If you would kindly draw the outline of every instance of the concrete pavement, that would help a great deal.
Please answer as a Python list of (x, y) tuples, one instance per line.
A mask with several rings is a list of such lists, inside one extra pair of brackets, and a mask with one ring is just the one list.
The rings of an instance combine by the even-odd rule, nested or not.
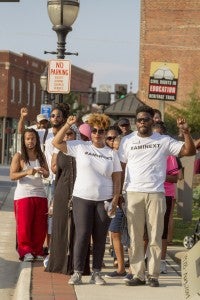
[[(1, 191), (0, 229), (0, 299), (6, 300), (13, 299), (26, 300), (31, 299), (35, 300), (44, 299), (91, 300), (108, 300), (112, 299), (141, 300), (172, 299), (183, 300), (183, 290), (181, 284), (180, 269), (180, 265), (173, 261), (175, 256), (177, 262), (179, 262), (185, 251), (185, 248), (172, 246), (169, 247), (167, 260), (168, 266), (168, 274), (160, 276), (160, 288), (152, 288), (148, 286), (136, 287), (125, 286), (122, 279), (109, 279), (105, 278), (107, 285), (103, 286), (97, 286), (88, 284), (89, 276), (83, 276), (83, 285), (72, 287), (67, 284), (68, 277), (64, 275), (44, 272), (43, 266), (41, 262), (27, 263), (23, 262), (19, 262), (15, 247), (15, 222), (13, 210), (13, 198), (14, 188), (13, 184), (9, 184), (8, 171), (8, 167), (4, 167), (0, 166), (0, 191)], [(109, 254), (108, 250), (106, 250), (104, 259), (106, 266), (102, 271), (103, 275), (114, 270), (112, 264), (113, 262)], [(2, 190), (1, 186), (5, 186)]]

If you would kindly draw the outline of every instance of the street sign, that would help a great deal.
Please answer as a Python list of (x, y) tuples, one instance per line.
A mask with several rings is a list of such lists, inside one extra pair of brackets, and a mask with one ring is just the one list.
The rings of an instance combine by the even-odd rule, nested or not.
[(60, 94), (58, 93), (66, 94), (70, 93), (71, 70), (71, 64), (69, 60), (57, 59), (59, 60), (51, 60), (49, 61), (48, 74), (48, 82), (47, 89), (49, 93), (55, 93)]
[(151, 62), (150, 74), (149, 83), (149, 89), (148, 98), (153, 100), (174, 101), (176, 100), (177, 91), (178, 83), (178, 75), (179, 65), (175, 63), (157, 62)]
[(47, 117), (49, 119), (50, 119), (50, 115), (52, 110), (52, 105), (44, 104), (41, 105), (40, 113)]
[(101, 84), (99, 87), (99, 91), (102, 92), (107, 92), (111, 93), (111, 85), (105, 84)]

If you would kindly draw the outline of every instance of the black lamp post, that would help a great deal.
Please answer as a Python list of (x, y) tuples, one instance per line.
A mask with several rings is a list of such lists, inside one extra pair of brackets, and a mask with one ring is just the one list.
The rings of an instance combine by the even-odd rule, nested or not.
[(78, 55), (78, 53), (75, 53), (65, 52), (66, 37), (69, 32), (72, 31), (72, 25), (75, 21), (78, 15), (79, 9), (79, 0), (48, 0), (47, 5), (48, 13), (50, 20), (51, 21), (53, 25), (52, 29), (56, 32), (57, 36), (57, 52), (46, 52), (45, 50), (45, 53), (49, 53), (56, 54), (58, 59), (64, 59), (65, 55), (69, 55), (71, 54)]
[(48, 73), (48, 68), (46, 65), (44, 72), (41, 74), (40, 79), (40, 83), (42, 90), (44, 94), (44, 104), (48, 104), (48, 94), (47, 89)]
[[(66, 42), (66, 37), (69, 32), (72, 31), (72, 25), (75, 21), (78, 15), (79, 9), (79, 0), (48, 0), (47, 3), (48, 14), (51, 21), (53, 25), (52, 29), (56, 32), (57, 36), (57, 51), (53, 51), (49, 52), (48, 51), (44, 51), (44, 53), (56, 54), (58, 59), (64, 59), (66, 54), (67, 55), (78, 55), (78, 53), (66, 52), (65, 46)], [(63, 94), (59, 94), (59, 103), (63, 103)]]

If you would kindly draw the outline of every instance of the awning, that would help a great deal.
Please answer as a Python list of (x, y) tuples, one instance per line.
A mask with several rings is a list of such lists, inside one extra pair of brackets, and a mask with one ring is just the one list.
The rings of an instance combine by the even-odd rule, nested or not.
[(131, 93), (128, 93), (126, 97), (122, 99), (117, 100), (104, 110), (104, 113), (110, 116), (115, 118), (115, 116), (119, 117), (119, 118), (123, 116), (126, 117), (130, 117), (132, 118), (136, 116), (136, 111), (139, 106), (142, 106), (146, 104), (144, 103), (137, 98), (136, 94), (134, 94), (130, 92)]

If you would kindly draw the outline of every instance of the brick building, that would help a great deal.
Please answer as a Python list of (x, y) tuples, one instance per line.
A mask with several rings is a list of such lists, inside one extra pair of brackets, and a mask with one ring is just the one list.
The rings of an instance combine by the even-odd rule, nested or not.
[(166, 0), (141, 0), (140, 50), (139, 81), (139, 91), (137, 95), (140, 100), (158, 109), (160, 101), (148, 99), (150, 68), (152, 62), (165, 62), (179, 65), (178, 72), (178, 84), (176, 101), (166, 101), (166, 108), (168, 104), (180, 107), (187, 98), (188, 100), (188, 94), (192, 91), (194, 84), (199, 83), (200, 73), (200, 17), (200, 0), (172, 0), (174, 1)]
[[(14, 135), (17, 125), (17, 121), (19, 117), (20, 109), (24, 106), (28, 107), (30, 113), (28, 118), (29, 122), (35, 120), (36, 116), (40, 111), (40, 107), (44, 99), (40, 84), (40, 77), (44, 70), (46, 65), (46, 61), (34, 57), (23, 53), (17, 54), (10, 51), (0, 51), (0, 161), (1, 163), (9, 161), (10, 153), (10, 148), (14, 142)], [(84, 70), (75, 66), (72, 66), (71, 75), (71, 90), (87, 91), (91, 88), (93, 80), (93, 73)], [(81, 97), (81, 104), (86, 108), (88, 104), (88, 95), (84, 93)]]

